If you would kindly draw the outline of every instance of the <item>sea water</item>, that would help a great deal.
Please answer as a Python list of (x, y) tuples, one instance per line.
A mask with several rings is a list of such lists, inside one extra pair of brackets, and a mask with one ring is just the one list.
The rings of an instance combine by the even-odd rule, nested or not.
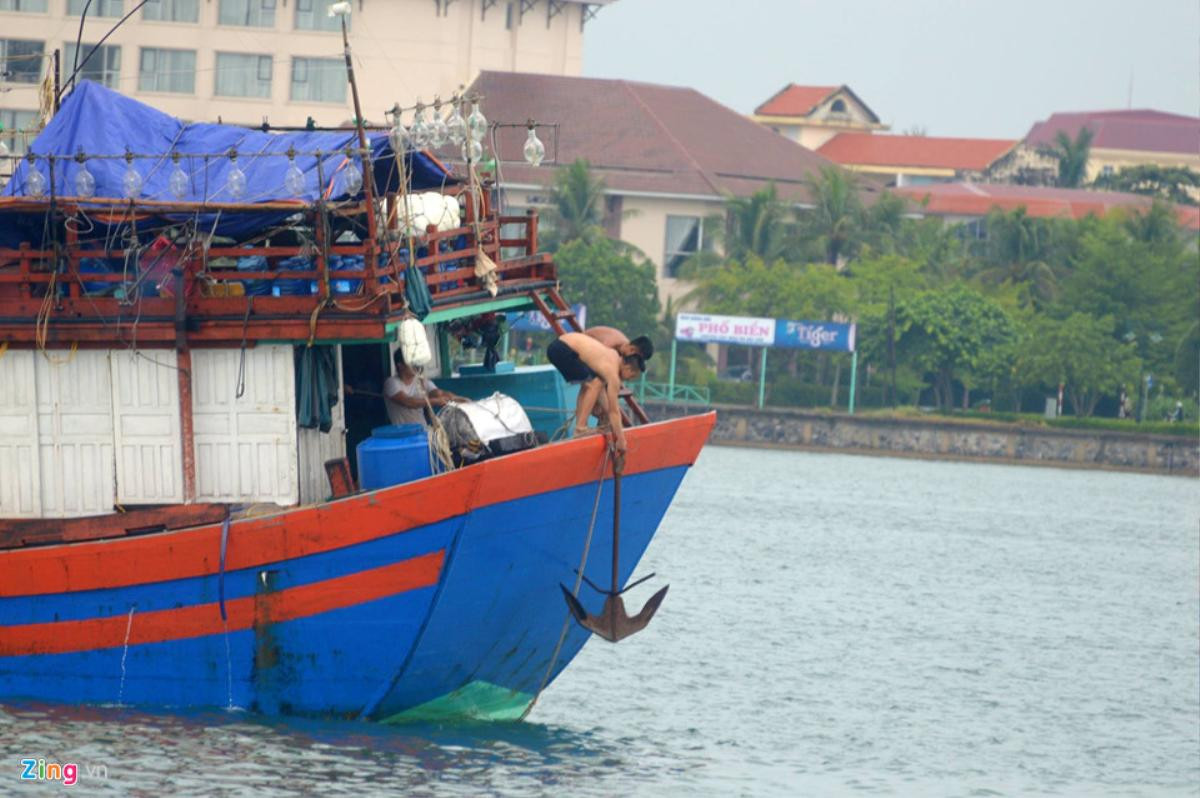
[(22, 759), (76, 765), (78, 794), (146, 795), (673, 796), (921, 795), (952, 796), (1200, 796), (1200, 481), (1189, 478), (708, 447), (687, 479), (638, 573), (658, 576), (627, 596), (632, 609), (667, 582), (671, 592), (649, 629), (615, 646), (595, 639), (543, 696), (525, 723), (384, 727), (364, 723), (255, 718), (238, 712), (170, 715), (120, 709), (20, 705), (0, 707), (0, 794), (61, 792), (62, 781), (21, 781)]

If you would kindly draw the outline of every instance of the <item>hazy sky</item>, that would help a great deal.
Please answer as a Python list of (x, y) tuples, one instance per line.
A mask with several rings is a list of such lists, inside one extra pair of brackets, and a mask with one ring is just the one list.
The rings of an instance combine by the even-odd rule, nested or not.
[(790, 82), (808, 85), (848, 85), (897, 133), (918, 125), (930, 135), (1017, 138), (1054, 111), (1127, 108), (1132, 72), (1132, 106), (1200, 116), (1200, 0), (621, 0), (600, 9), (585, 31), (584, 75), (691, 87), (744, 114)]

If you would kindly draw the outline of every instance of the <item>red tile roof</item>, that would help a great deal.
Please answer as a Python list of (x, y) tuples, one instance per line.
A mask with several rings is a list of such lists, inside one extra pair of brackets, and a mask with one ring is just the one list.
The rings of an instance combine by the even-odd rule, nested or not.
[(980, 171), (986, 170), (992, 163), (1011, 149), (1018, 142), (1011, 140), (949, 138), (895, 135), (876, 135), (865, 133), (840, 133), (818, 148), (818, 153), (837, 163), (846, 165), (901, 166)]
[[(831, 162), (692, 89), (613, 80), (487, 71), (480, 74), (471, 88), (484, 96), (482, 109), (491, 121), (520, 123), (529, 118), (558, 125), (557, 160), (561, 165), (585, 158), (610, 189), (719, 197), (726, 193), (746, 196), (774, 181), (783, 197), (802, 201), (807, 197), (803, 181)], [(524, 128), (499, 130), (498, 143), (504, 178), (511, 183), (548, 185), (554, 172), (547, 164), (535, 169), (520, 162), (525, 133)], [(544, 129), (538, 134), (547, 143), (547, 158), (554, 156), (552, 134)]]
[(1026, 142), (1034, 146), (1052, 145), (1057, 133), (1061, 131), (1074, 138), (1082, 127), (1090, 128), (1094, 134), (1091, 147), (1095, 148), (1192, 154), (1200, 153), (1200, 118), (1173, 114), (1150, 110), (1126, 110), (1065, 113), (1057, 113), (1045, 120), (1035, 123), (1025, 138)]
[(772, 116), (806, 116), (823, 101), (842, 87), (838, 86), (801, 86), (793, 83), (786, 86), (755, 109), (755, 115)]
[[(1152, 205), (1153, 199), (1147, 196), (1127, 193), (998, 184), (981, 184), (960, 182), (896, 188), (893, 192), (922, 204), (925, 212), (934, 215), (959, 216), (984, 216), (993, 208), (1009, 211), (1023, 206), (1032, 217), (1065, 217), (1079, 219), (1091, 214), (1102, 216), (1115, 209), (1145, 209)], [(1200, 209), (1189, 206), (1176, 206), (1177, 217), (1183, 226), (1192, 230), (1200, 230)]]

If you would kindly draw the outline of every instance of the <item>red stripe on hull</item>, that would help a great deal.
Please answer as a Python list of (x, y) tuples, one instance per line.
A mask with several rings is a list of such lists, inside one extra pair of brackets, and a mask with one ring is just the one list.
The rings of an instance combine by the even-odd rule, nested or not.
[[(601, 436), (595, 435), (503, 457), (437, 477), (310, 507), (284, 511), (279, 515), (235, 521), (229, 535), (226, 570), (239, 570), (342, 548), (463, 515), (468, 510), (597, 481), (606, 445)], [(220, 525), (120, 539), (0, 551), (0, 598), (120, 587), (211, 575), (219, 570)], [(715, 422), (715, 412), (629, 429), (625, 474), (636, 474), (693, 463)]]
[[(58, 654), (117, 647), (127, 643), (131, 645), (162, 642), (222, 633), (226, 627), (221, 620), (219, 604), (209, 603), (174, 609), (109, 617), (0, 627), (0, 656), (22, 656), (40, 654)], [(436, 584), (444, 561), (444, 550), (390, 565), (266, 594), (225, 601), (228, 631), (239, 631), (262, 625), (292, 620), (364, 603)]]

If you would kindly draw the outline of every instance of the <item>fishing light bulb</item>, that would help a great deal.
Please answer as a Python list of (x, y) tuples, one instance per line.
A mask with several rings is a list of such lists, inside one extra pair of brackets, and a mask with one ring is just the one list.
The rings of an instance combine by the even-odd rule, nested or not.
[(26, 171), (25, 180), (25, 190), (27, 195), (34, 197), (41, 197), (46, 193), (47, 183), (45, 178), (36, 167), (34, 153), (30, 152), (26, 157), (28, 166)]
[(357, 196), (363, 186), (363, 174), (353, 158), (349, 158), (346, 166), (343, 172), (343, 177), (342, 181), (344, 193), (349, 196)]
[(447, 124), (441, 113), (441, 106), (439, 101), (434, 105), (432, 121), (429, 126), (430, 134), (430, 144), (435, 148), (441, 147), (446, 142), (449, 133)]
[(284, 182), (285, 189), (293, 196), (299, 196), (303, 194), (305, 189), (305, 179), (304, 174), (296, 165), (294, 159), (294, 155), (289, 155), (289, 165), (285, 173)]
[(472, 102), (472, 110), (466, 121), (469, 134), (472, 140), (479, 142), (483, 140), (487, 133), (488, 128), (488, 124), (486, 119), (480, 110), (478, 102)]
[(536, 134), (535, 125), (529, 124), (527, 138), (524, 145), (523, 152), (525, 160), (534, 167), (540, 166), (545, 156), (545, 147)]
[(411, 135), (413, 144), (419, 149), (424, 149), (428, 147), (431, 141), (431, 131), (424, 117), (424, 108), (418, 104), (415, 114), (414, 121), (411, 127)]
[(187, 196), (189, 188), (189, 179), (178, 163), (178, 158), (176, 158), (173, 169), (168, 179), (168, 188), (172, 196), (178, 200), (182, 200)]
[(123, 196), (128, 199), (134, 199), (140, 195), (143, 187), (143, 179), (133, 166), (132, 158), (127, 161), (127, 166), (122, 178), (122, 188)]
[(412, 141), (411, 133), (409, 129), (405, 127), (398, 114), (396, 120), (389, 134), (394, 153), (400, 154), (407, 151)]
[(231, 169), (227, 177), (226, 188), (231, 198), (235, 199), (239, 199), (246, 193), (247, 187), (247, 179), (245, 173), (238, 167), (236, 155), (230, 155)]
[(461, 145), (467, 136), (467, 128), (466, 121), (461, 114), (459, 107), (459, 103), (455, 102), (452, 108), (452, 112), (445, 122), (447, 130), (447, 138), (456, 146)]
[(470, 138), (462, 143), (462, 152), (464, 160), (478, 163), (483, 156), (483, 148), (481, 142), (473, 138)]
[(96, 186), (96, 182), (94, 177), (87, 168), (85, 161), (81, 160), (79, 167), (74, 176), (74, 184), (76, 196), (81, 197), (91, 197), (95, 194)]

